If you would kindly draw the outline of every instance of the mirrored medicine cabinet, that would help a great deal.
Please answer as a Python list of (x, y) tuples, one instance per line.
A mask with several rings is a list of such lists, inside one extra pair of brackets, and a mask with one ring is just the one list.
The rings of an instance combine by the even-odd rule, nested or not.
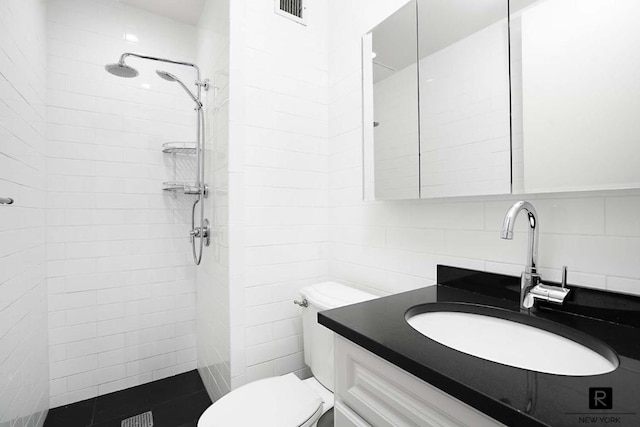
[(640, 187), (640, 94), (640, 53), (636, 47), (640, 41), (640, 27), (635, 24), (640, 15), (640, 2), (635, 0), (411, 0), (362, 37), (363, 77), (363, 128), (365, 167), (371, 177), (364, 184), (377, 200), (386, 200), (619, 189)]

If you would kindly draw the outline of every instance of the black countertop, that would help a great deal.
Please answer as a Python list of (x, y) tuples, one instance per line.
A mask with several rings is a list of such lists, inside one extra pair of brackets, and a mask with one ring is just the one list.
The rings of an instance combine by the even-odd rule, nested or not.
[[(640, 298), (631, 296), (569, 286), (572, 290), (563, 306), (542, 303), (527, 316), (521, 314), (518, 306), (520, 278), (443, 266), (438, 266), (438, 285), (393, 295), (375, 300), (322, 312), (318, 316), (319, 322), (340, 335), (499, 421), (509, 426), (621, 426), (640, 427)], [(619, 359), (619, 367), (610, 373), (591, 376), (567, 376), (534, 372), (489, 361), (454, 350), (424, 336), (412, 328), (404, 318), (411, 308), (412, 313), (459, 306), (466, 303), (469, 309), (480, 314), (498, 313), (503, 317), (551, 330), (581, 343), (610, 358)], [(612, 409), (590, 409), (590, 389), (612, 388)]]

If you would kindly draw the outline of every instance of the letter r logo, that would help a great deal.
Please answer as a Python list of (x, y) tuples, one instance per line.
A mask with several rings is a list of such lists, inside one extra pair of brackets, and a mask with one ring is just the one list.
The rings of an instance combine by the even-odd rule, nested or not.
[(612, 409), (613, 405), (612, 396), (612, 387), (594, 387), (589, 389), (589, 409), (602, 409), (607, 410)]

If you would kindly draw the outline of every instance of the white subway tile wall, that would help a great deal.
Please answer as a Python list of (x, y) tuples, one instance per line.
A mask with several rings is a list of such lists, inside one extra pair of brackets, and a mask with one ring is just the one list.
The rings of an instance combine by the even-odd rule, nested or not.
[(15, 199), (12, 206), (0, 205), (0, 426), (38, 427), (43, 425), (48, 409), (49, 383), (47, 337), (47, 313), (45, 223), (45, 151), (46, 27), (45, 4), (37, 0), (10, 0), (0, 2), (0, 197)]
[(640, 294), (640, 216), (637, 211), (640, 201), (640, 191), (484, 197), (397, 202), (362, 202), (361, 118), (360, 36), (407, 1), (355, 0), (346, 4), (330, 3), (331, 29), (329, 33), (330, 189), (330, 273), (334, 278), (387, 293), (391, 293), (434, 284), (436, 264), (446, 264), (515, 275), (519, 275), (525, 260), (527, 238), (524, 220), (518, 220), (514, 241), (500, 240), (499, 231), (506, 211), (514, 201), (525, 198), (533, 203), (540, 216), (540, 245), (539, 262), (543, 276), (549, 280), (559, 280), (563, 264), (569, 267), (569, 283), (619, 292)]
[[(127, 62), (141, 72), (136, 79), (122, 79), (104, 72), (105, 64), (117, 62), (121, 53), (129, 51), (192, 62), (196, 59), (197, 28), (112, 1), (52, 0), (48, 2), (47, 195), (47, 266), (49, 301), (51, 408), (176, 374), (196, 368), (196, 285), (188, 237), (192, 196), (164, 194), (161, 187), (163, 181), (195, 179), (195, 160), (182, 156), (165, 156), (160, 149), (165, 141), (195, 141), (195, 115), (192, 102), (177, 84), (168, 83), (154, 74), (156, 69), (167, 70), (188, 84), (196, 79), (190, 68), (129, 58)], [(127, 41), (127, 34), (137, 36), (138, 42)]]
[(207, 181), (211, 188), (211, 196), (205, 201), (207, 216), (212, 223), (212, 240), (211, 247), (205, 250), (202, 264), (197, 270), (197, 353), (199, 373), (213, 402), (231, 390), (230, 368), (229, 265), (229, 232), (228, 161), (229, 139), (228, 129), (229, 111), (229, 57), (230, 51), (229, 28), (229, 0), (208, 0), (198, 25), (198, 61), (204, 76), (210, 79), (213, 87), (206, 95), (205, 102), (207, 138), (205, 144), (207, 156), (206, 161)]
[(270, 376), (293, 372), (301, 376), (310, 375), (303, 362), (300, 310), (292, 302), (301, 287), (328, 278), (328, 172), (327, 131), (328, 127), (327, 84), (327, 1), (315, 1), (306, 3), (307, 25), (303, 26), (274, 13), (273, 2), (246, 0), (231, 2), (231, 50), (229, 176), (229, 216), (231, 387), (235, 388), (247, 382)]

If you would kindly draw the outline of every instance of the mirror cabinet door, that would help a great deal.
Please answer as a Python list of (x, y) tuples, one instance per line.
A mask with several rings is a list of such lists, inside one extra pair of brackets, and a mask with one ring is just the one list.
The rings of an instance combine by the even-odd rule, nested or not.
[(511, 0), (511, 36), (512, 56), (517, 65), (513, 70), (514, 147), (523, 146), (523, 150), (514, 150), (514, 174), (523, 176), (524, 182), (514, 186), (514, 192), (536, 193), (633, 188), (640, 188), (640, 119), (640, 56), (638, 49), (640, 38), (640, 2), (636, 0), (555, 0), (549, 1)]
[(419, 85), (421, 182), (421, 198), (506, 194), (511, 192), (511, 162), (509, 74), (508, 15), (508, 0), (418, 0)]
[(363, 82), (365, 161), (365, 183), (374, 187), (375, 200), (385, 200), (507, 194), (511, 193), (511, 149), (508, 0), (415, 0), (409, 2), (363, 37)]
[(409, 2), (363, 37), (363, 88), (365, 157), (373, 157), (368, 163), (369, 167), (373, 166), (373, 185), (376, 200), (419, 199), (419, 161), (417, 41), (416, 0)]
[(636, 54), (640, 33), (640, 0), (416, 0), (409, 2), (363, 38), (364, 99), (365, 141), (372, 141), (370, 167), (365, 166), (365, 172), (374, 170), (375, 197), (380, 200), (596, 190), (640, 188), (640, 144), (635, 143), (640, 134), (640, 120), (636, 118), (640, 105), (640, 54)]

